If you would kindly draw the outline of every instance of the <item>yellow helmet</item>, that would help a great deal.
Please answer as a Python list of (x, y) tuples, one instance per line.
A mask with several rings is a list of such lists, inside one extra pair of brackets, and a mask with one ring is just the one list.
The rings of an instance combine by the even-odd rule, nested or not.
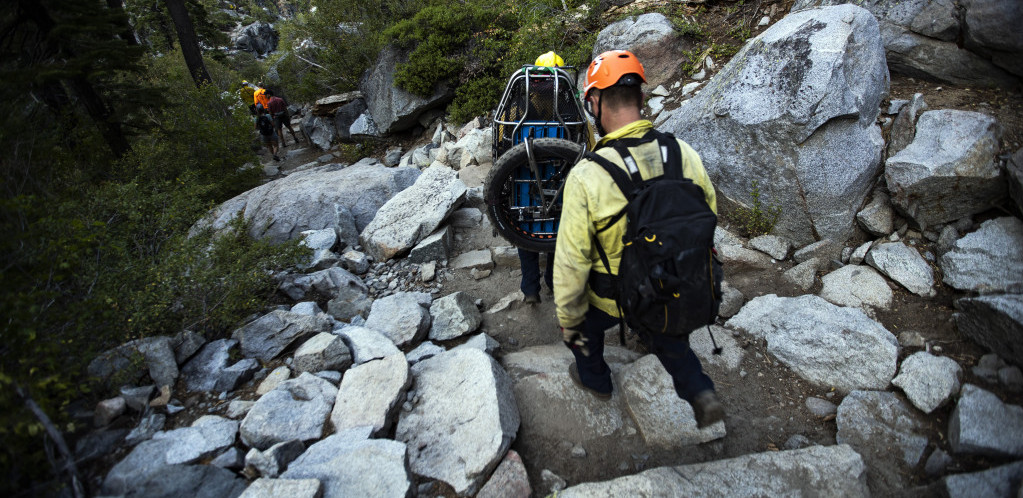
[(564, 66), (565, 64), (564, 60), (558, 55), (554, 51), (550, 51), (542, 55), (537, 58), (534, 65), (539, 66), (551, 67), (555, 67)]

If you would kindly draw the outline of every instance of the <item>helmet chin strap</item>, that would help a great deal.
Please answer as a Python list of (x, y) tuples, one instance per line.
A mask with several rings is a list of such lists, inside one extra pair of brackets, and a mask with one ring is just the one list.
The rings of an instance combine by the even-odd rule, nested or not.
[(593, 114), (596, 122), (596, 130), (598, 134), (602, 137), (606, 135), (606, 131), (603, 126), (601, 122), (602, 106), (602, 99), (598, 99), (597, 109), (595, 114)]

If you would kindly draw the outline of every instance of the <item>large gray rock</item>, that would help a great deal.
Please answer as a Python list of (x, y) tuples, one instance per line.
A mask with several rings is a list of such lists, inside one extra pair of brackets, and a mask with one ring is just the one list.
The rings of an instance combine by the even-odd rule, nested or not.
[(435, 230), (448, 215), (464, 201), (467, 188), (455, 171), (443, 165), (435, 164), (425, 170), (413, 186), (392, 197), (377, 213), (373, 220), (361, 233), (360, 240), (365, 250), (378, 261), (383, 261), (408, 251)]
[(455, 143), (448, 150), (448, 155), (446, 163), (451, 167), (459, 170), (475, 164), (491, 163), (493, 133), (491, 129), (476, 129), (469, 132)]
[(356, 91), (352, 91), (345, 93), (327, 96), (316, 100), (311, 109), (311, 114), (318, 116), (325, 116), (336, 115), (337, 111), (342, 107), (363, 98), (362, 92)]
[(1023, 456), (1023, 407), (1004, 403), (994, 394), (971, 384), (965, 384), (962, 390), (962, 394), (949, 421), (948, 437), (953, 452), (998, 457), (1011, 457), (1018, 458)]
[(892, 292), (885, 279), (872, 268), (868, 266), (858, 265), (847, 265), (822, 277), (823, 286), (819, 296), (835, 305), (859, 308), (870, 314), (874, 309), (886, 310), (891, 306), (893, 298)]
[(299, 377), (282, 382), (278, 387), (259, 398), (246, 415), (239, 428), (241, 440), (247, 445), (262, 450), (281, 442), (293, 440), (310, 441), (319, 439), (323, 433), (323, 428), (337, 395), (337, 389), (328, 381), (306, 372)]
[(1018, 293), (1023, 292), (1023, 245), (1023, 222), (1013, 217), (1003, 217), (983, 222), (978, 230), (967, 235), (955, 242), (950, 251), (943, 255), (939, 260), (944, 275), (943, 282), (959, 290), (977, 292), (984, 294), (1005, 292)]
[(408, 472), (408, 460), (404, 443), (383, 439), (369, 439), (370, 427), (361, 427), (330, 436), (312, 445), (299, 458), (292, 462), (288, 469), (281, 477), (285, 479), (318, 479), (322, 484), (322, 498), (340, 498), (363, 496), (404, 498), (412, 494), (412, 479)]
[(915, 138), (909, 146), (886, 160), (885, 177), (893, 205), (916, 224), (924, 228), (956, 220), (984, 211), (1001, 202), (1006, 194), (1006, 186), (997, 157), (1000, 148), (1001, 128), (994, 118), (977, 112), (954, 110), (926, 111), (919, 119)]
[(879, 323), (871, 319), (858, 309), (835, 306), (819, 297), (810, 295), (793, 298), (782, 298), (772, 294), (755, 298), (747, 303), (740, 312), (726, 323), (727, 328), (744, 330), (767, 340), (767, 350), (803, 378), (820, 385), (831, 386), (846, 392), (858, 389), (886, 389), (895, 373), (898, 348), (896, 338)]
[(417, 363), (412, 368), (418, 400), (410, 411), (402, 411), (394, 438), (408, 444), (411, 469), (418, 475), (447, 482), (460, 497), (475, 494), (506, 453), (519, 428), (520, 419), (510, 377), (493, 358), (482, 352), (471, 348), (459, 348)]
[(342, 338), (330, 332), (321, 332), (304, 343), (294, 352), (294, 367), (297, 372), (309, 372), (314, 373), (326, 370), (343, 371), (349, 368), (352, 364), (352, 354)]
[[(173, 385), (179, 375), (179, 371), (172, 338), (164, 336), (157, 336), (138, 339), (130, 341), (116, 348), (103, 352), (90, 362), (86, 372), (91, 376), (107, 380), (116, 374), (128, 373), (128, 377), (136, 381), (142, 378), (143, 372), (147, 372), (157, 386)], [(139, 367), (145, 367), (144, 371)]]
[(661, 467), (603, 482), (581, 484), (559, 491), (557, 495), (563, 498), (585, 498), (597, 496), (676, 496), (699, 497), (732, 496), (797, 496), (805, 494), (820, 497), (871, 497), (866, 481), (866, 468), (859, 454), (847, 445), (828, 446), (813, 446), (797, 450), (768, 452), (715, 461), (671, 467)]
[(308, 274), (289, 274), (284, 277), (280, 286), (280, 290), (295, 300), (318, 298), (332, 298), (341, 294), (346, 290), (352, 290), (358, 292), (365, 293), (369, 290), (359, 277), (341, 268), (334, 267)]
[(429, 334), (429, 339), (435, 341), (441, 341), (453, 339), (471, 333), (477, 329), (482, 322), (482, 316), (476, 306), (472, 297), (463, 292), (456, 292), (434, 301), (430, 307), (430, 314), (432, 318), (432, 323)]
[(622, 378), (621, 390), (626, 402), (628, 410), (646, 444), (652, 447), (680, 450), (686, 447), (725, 437), (726, 433), (724, 420), (702, 429), (697, 428), (693, 410), (689, 403), (678, 397), (671, 378), (655, 355), (646, 355), (627, 367)]
[[(962, 2), (919, 0), (893, 2), (886, 0), (867, 0), (855, 2), (872, 12), (878, 19), (889, 66), (892, 71), (912, 76), (945, 81), (962, 85), (1009, 86), (1017, 82), (1007, 69), (1013, 65), (1001, 60), (993, 61), (991, 56), (983, 56), (983, 50), (960, 48), (959, 40), (975, 29), (959, 19), (970, 18), (974, 3), (980, 5), (980, 10), (999, 10), (998, 6), (1005, 3), (998, 0), (982, 0)], [(1008, 1), (1007, 12), (994, 14), (1002, 29), (990, 30), (993, 36), (1006, 35), (1005, 40), (1018, 39), (1018, 34), (1005, 32), (1011, 31), (1013, 3)], [(844, 3), (849, 0), (798, 0), (793, 7), (793, 11), (812, 6)], [(1021, 21), (1016, 7), (1016, 23)], [(1020, 51), (1017, 47), (1015, 53), (1018, 60)], [(1004, 49), (1004, 41), (997, 45)], [(1005, 57), (1000, 49), (999, 57)]]
[(430, 96), (425, 97), (414, 95), (396, 85), (394, 79), (395, 72), (399, 64), (406, 62), (408, 56), (392, 46), (387, 46), (379, 53), (375, 66), (368, 71), (360, 82), (360, 89), (366, 96), (367, 106), (373, 120), (380, 131), (388, 134), (412, 128), (418, 124), (417, 118), (426, 111), (446, 105), (453, 96), (453, 91), (447, 83), (438, 83)]
[(907, 486), (906, 477), (921, 460), (928, 444), (927, 434), (928, 427), (924, 420), (909, 406), (899, 399), (894, 393), (875, 391), (854, 391), (845, 397), (838, 409), (836, 421), (837, 427), (836, 441), (840, 444), (848, 444), (862, 456), (867, 464), (874, 489), (885, 488), (891, 490), (903, 489)]
[(263, 451), (253, 448), (246, 454), (244, 464), (247, 470), (256, 470), (261, 477), (275, 478), (287, 468), (288, 464), (304, 452), (306, 448), (302, 441), (295, 440), (278, 443)]
[(329, 331), (331, 327), (330, 322), (322, 316), (312, 316), (277, 310), (263, 316), (236, 330), (232, 334), (232, 338), (239, 341), (242, 354), (246, 357), (269, 361), (275, 358), (292, 344), (301, 341), (321, 332)]
[(159, 472), (148, 476), (144, 481), (138, 482), (122, 495), (127, 498), (172, 497), (217, 498), (233, 498), (239, 496), (245, 491), (247, 482), (232, 472), (223, 468), (208, 465), (172, 465), (161, 468)]
[(1000, 355), (1005, 360), (1023, 365), (1023, 295), (1017, 294), (986, 296), (959, 299), (955, 304), (958, 311), (953, 316), (958, 329), (961, 333)]
[(765, 253), (777, 260), (784, 260), (787, 256), (792, 247), (792, 243), (781, 237), (774, 235), (762, 235), (757, 237), (750, 239), (749, 243), (750, 247), (757, 250)]
[(123, 494), (140, 486), (154, 476), (166, 471), (168, 466), (179, 464), (189, 464), (214, 455), (234, 444), (238, 431), (238, 422), (220, 417), (207, 415), (199, 418), (191, 426), (164, 432), (157, 432), (152, 439), (140, 443), (123, 459), (114, 466), (107, 475), (103, 484), (103, 492), (109, 494)]
[(335, 332), (345, 340), (351, 350), (354, 363), (358, 365), (373, 360), (383, 358), (400, 353), (400, 351), (390, 339), (375, 330), (360, 326), (347, 326)]
[(304, 134), (308, 137), (310, 142), (323, 151), (329, 150), (337, 134), (333, 121), (330, 117), (317, 116), (310, 114), (301, 121), (301, 127)]
[(340, 142), (352, 142), (356, 140), (352, 136), (351, 130), (354, 123), (360, 119), (366, 112), (367, 108), (365, 100), (361, 96), (361, 92), (357, 92), (360, 96), (359, 98), (343, 104), (337, 108), (334, 114), (333, 123), (337, 134), (336, 139)]
[(407, 259), (411, 262), (416, 263), (423, 263), (448, 260), (450, 249), (453, 245), (452, 239), (453, 239), (452, 231), (448, 226), (444, 226), (428, 236), (418, 243), (411, 251)]
[(982, 496), (989, 497), (1019, 497), (1019, 484), (1023, 479), (1023, 462), (1015, 462), (979, 472), (951, 475), (945, 477), (943, 481), (949, 498), (970, 498)]
[(357, 316), (367, 318), (373, 304), (373, 300), (369, 295), (367, 287), (344, 286), (338, 289), (335, 297), (327, 302), (327, 312), (333, 317), (338, 320), (345, 321), (350, 321)]
[(235, 340), (222, 339), (208, 343), (187, 363), (182, 368), (181, 373), (187, 390), (192, 391), (221, 392), (233, 391), (243, 382), (249, 380), (260, 367), (257, 360), (250, 358), (244, 359), (229, 365), (231, 355), (230, 350), (239, 343)]
[(915, 294), (926, 297), (931, 297), (935, 295), (933, 270), (916, 249), (910, 247), (900, 242), (892, 242), (874, 245), (865, 256), (865, 262), (876, 269), (881, 273)]
[(959, 391), (960, 385), (961, 367), (953, 359), (946, 357), (938, 357), (924, 351), (920, 351), (905, 359), (902, 363), (899, 374), (891, 382), (902, 389), (912, 404), (925, 413), (930, 413), (935, 409), (941, 406)]
[(1023, 76), (1023, 37), (1015, 27), (1023, 23), (1023, 6), (1016, 2), (1007, 2), (996, 0), (967, 0), (962, 2), (965, 12), (962, 17), (965, 25), (965, 36), (964, 45), (969, 49), (983, 56), (990, 58), (994, 64), (1017, 76)]
[(397, 409), (405, 399), (405, 394), (411, 382), (408, 364), (403, 355), (399, 353), (382, 359), (363, 363), (347, 371), (342, 379), (330, 418), (336, 433), (362, 426), (370, 426), (377, 435), (386, 430), (393, 424)]
[(420, 171), (413, 168), (388, 168), (377, 162), (364, 161), (343, 169), (334, 164), (295, 173), (240, 194), (222, 204), (197, 223), (190, 233), (206, 227), (222, 231), (236, 216), (241, 215), (251, 223), (250, 235), (278, 242), (296, 238), (305, 230), (334, 228), (340, 238), (350, 245), (358, 244), (358, 235), (371, 221), (380, 207), (396, 194), (412, 185), (420, 175)]
[(317, 479), (282, 479), (260, 478), (251, 483), (240, 498), (275, 498), (279, 497), (298, 498), (321, 498), (321, 482)]
[(300, 244), (304, 246), (309, 247), (312, 251), (309, 261), (299, 266), (304, 270), (310, 269), (320, 270), (328, 268), (332, 266), (338, 262), (338, 255), (332, 251), (333, 247), (337, 244), (338, 237), (336, 231), (332, 228), (328, 228), (317, 230), (309, 230), (301, 232), (302, 237)]
[(421, 341), (430, 329), (431, 321), (431, 316), (428, 310), (421, 305), (418, 298), (412, 293), (398, 293), (374, 301), (364, 327), (378, 331), (388, 338), (399, 348)]
[(509, 450), (505, 457), (495, 470), (493, 474), (477, 494), (475, 498), (528, 498), (532, 496), (532, 489), (529, 482), (529, 478), (524, 464), (519, 454), (513, 450)]
[[(713, 334), (713, 342), (707, 328), (698, 329), (692, 332), (689, 337), (690, 347), (705, 367), (711, 365), (730, 371), (737, 371), (744, 357), (744, 351), (733, 336), (733, 332), (717, 325), (711, 325), (710, 329)], [(715, 342), (722, 350), (720, 354), (713, 354)]]
[(629, 50), (643, 63), (646, 82), (652, 88), (669, 81), (679, 67), (678, 54), (687, 49), (685, 39), (677, 33), (671, 21), (661, 13), (648, 13), (623, 19), (609, 25), (600, 31), (592, 51), (592, 58), (608, 50)]
[(761, 203), (785, 206), (774, 232), (800, 245), (822, 238), (844, 240), (853, 233), (855, 215), (872, 188), (880, 166), (883, 139), (876, 123), (881, 100), (887, 95), (889, 79), (876, 19), (868, 11), (849, 4), (790, 14), (750, 41), (695, 97), (685, 102), (662, 126), (698, 150), (719, 194), (719, 202), (751, 206), (752, 181), (758, 181)]
[[(592, 440), (597, 440), (611, 436), (624, 437), (631, 422), (618, 389), (609, 402), (599, 400), (574, 385), (568, 374), (569, 365), (574, 361), (571, 351), (559, 344), (532, 347), (505, 355), (501, 360), (514, 380), (515, 397), (519, 401), (522, 424), (520, 437), (528, 441), (547, 441), (553, 444), (569, 441), (585, 445)], [(604, 357), (619, 387), (621, 384), (621, 376), (628, 365), (640, 358), (639, 354), (617, 346), (606, 346)], [(557, 417), (550, 417), (549, 406), (570, 406), (578, 408), (563, 412)]]
[[(271, 24), (258, 21), (248, 25), (238, 25), (235, 29), (230, 32), (229, 36), (232, 46), (236, 49), (252, 53), (257, 56), (264, 56), (277, 49), (279, 35), (273, 28)], [(251, 106), (252, 101), (244, 103)]]

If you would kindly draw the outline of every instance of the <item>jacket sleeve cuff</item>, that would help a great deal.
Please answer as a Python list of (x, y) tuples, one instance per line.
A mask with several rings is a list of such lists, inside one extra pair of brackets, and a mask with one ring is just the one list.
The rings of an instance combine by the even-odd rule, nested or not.
[(579, 321), (575, 323), (572, 325), (567, 325), (566, 323), (562, 322), (560, 324), (561, 327), (565, 329), (579, 330), (584, 321), (585, 320), (579, 320)]

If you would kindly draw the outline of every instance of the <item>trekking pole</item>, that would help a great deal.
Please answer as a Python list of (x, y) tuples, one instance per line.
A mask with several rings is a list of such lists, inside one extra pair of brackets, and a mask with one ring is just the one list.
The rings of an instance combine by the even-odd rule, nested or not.
[(712, 332), (709, 323), (707, 326), (708, 333), (712, 341), (713, 347), (712, 354), (716, 355), (720, 355), (724, 349), (717, 345)]

